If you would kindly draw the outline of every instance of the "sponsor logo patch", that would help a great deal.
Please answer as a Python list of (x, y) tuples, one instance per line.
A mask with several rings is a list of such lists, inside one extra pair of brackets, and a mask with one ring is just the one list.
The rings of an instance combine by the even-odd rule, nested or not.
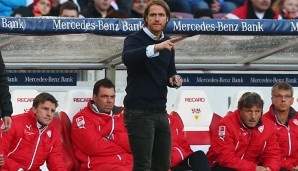
[(226, 128), (226, 126), (219, 126), (218, 135), (221, 137), (225, 136)]
[(82, 128), (86, 129), (85, 128), (84, 124), (85, 126), (85, 121), (83, 116), (81, 116), (77, 118), (76, 121), (78, 128), (82, 129)]

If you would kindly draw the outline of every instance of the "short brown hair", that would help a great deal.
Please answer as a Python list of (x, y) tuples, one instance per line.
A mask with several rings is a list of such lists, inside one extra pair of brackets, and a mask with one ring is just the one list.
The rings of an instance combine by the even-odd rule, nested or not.
[(148, 2), (145, 9), (143, 18), (144, 20), (144, 26), (148, 26), (146, 25), (148, 24), (146, 19), (148, 16), (150, 7), (153, 5), (158, 5), (164, 8), (165, 11), (168, 19), (167, 21), (171, 20), (170, 19), (170, 9), (167, 3), (163, 0), (152, 0)]
[(53, 95), (52, 95), (48, 93), (42, 92), (44, 93), (41, 93), (35, 97), (33, 103), (33, 107), (38, 108), (39, 104), (44, 103), (47, 101), (49, 101), (55, 104), (55, 107), (58, 107), (58, 102)]

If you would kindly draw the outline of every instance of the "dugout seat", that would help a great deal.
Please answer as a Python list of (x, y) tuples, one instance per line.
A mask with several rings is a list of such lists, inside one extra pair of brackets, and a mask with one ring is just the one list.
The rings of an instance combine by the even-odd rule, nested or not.
[(11, 99), (13, 110), (13, 115), (21, 114), (27, 112), (32, 106), (34, 98), (40, 93), (36, 90), (32, 89), (21, 89), (19, 90), (15, 90), (11, 91)]
[(71, 124), (73, 116), (82, 109), (87, 106), (88, 100), (92, 99), (93, 91), (88, 89), (79, 89), (77, 90), (70, 90), (66, 93), (64, 101), (65, 106), (63, 106), (63, 109), (59, 112), (57, 117), (61, 122), (62, 129), (63, 141), (65, 145), (66, 151), (63, 152), (66, 154), (70, 154), (68, 158), (67, 156), (68, 163), (73, 163), (73, 167), (71, 171), (79, 171), (80, 167), (80, 163), (79, 162), (75, 157), (75, 155), (72, 143), (71, 136)]
[[(259, 90), (254, 90), (246, 89), (242, 89), (244, 90), (240, 90), (236, 91), (234, 95), (231, 100), (231, 103), (228, 109), (227, 113), (229, 112), (233, 112), (237, 109), (238, 103), (239, 100), (244, 93), (249, 92), (254, 92), (259, 94), (264, 101), (264, 98), (263, 93)], [(264, 111), (266, 111), (270, 108), (266, 109), (264, 106)]]
[(298, 89), (294, 89), (293, 98), (294, 98), (292, 106), (297, 112), (298, 110)]
[(69, 90), (66, 94), (64, 100), (64, 105), (62, 108), (61, 112), (64, 112), (69, 118), (72, 123), (73, 116), (82, 109), (87, 106), (88, 101), (92, 99), (93, 91), (90, 89), (78, 89), (76, 90)]
[(173, 111), (169, 114), (175, 115), (180, 117), (182, 122), (184, 126), (184, 130), (186, 138), (194, 151), (198, 150), (202, 150), (206, 153), (211, 143), (211, 130), (214, 128), (221, 118), (219, 115), (213, 113), (206, 94), (203, 90), (179, 90), (176, 100), (173, 106)]

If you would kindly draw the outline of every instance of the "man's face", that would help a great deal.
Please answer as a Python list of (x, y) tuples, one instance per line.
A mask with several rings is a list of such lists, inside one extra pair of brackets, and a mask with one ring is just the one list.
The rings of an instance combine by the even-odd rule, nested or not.
[(99, 91), (97, 95), (93, 95), (93, 100), (99, 111), (103, 113), (107, 113), (109, 114), (113, 108), (115, 103), (115, 92), (114, 88), (112, 88), (100, 87)]
[(45, 101), (44, 103), (39, 103), (38, 107), (37, 108), (33, 107), (32, 109), (36, 116), (37, 120), (40, 124), (45, 126), (50, 124), (53, 120), (54, 115), (56, 108), (55, 104), (49, 101)]
[(147, 28), (156, 36), (161, 33), (161, 31), (165, 28), (167, 23), (168, 17), (165, 10), (162, 6), (156, 5), (152, 5), (149, 9), (148, 14), (145, 18), (147, 22)]
[(138, 13), (143, 15), (145, 10), (146, 5), (148, 2), (148, 0), (136, 0), (134, 4), (133, 2), (133, 6), (132, 9)]
[(239, 110), (241, 111), (239, 111), (242, 118), (242, 119), (247, 126), (251, 128), (255, 127), (258, 123), (262, 115), (262, 108), (255, 105), (251, 108), (245, 108), (245, 107), (241, 109)]
[(273, 92), (273, 97), (271, 98), (272, 102), (273, 106), (274, 104), (274, 109), (278, 112), (284, 112), (289, 111), (290, 108), (293, 103), (294, 99), (291, 94), (291, 92), (292, 91), (288, 90), (275, 89)]
[(264, 12), (270, 8), (271, 6), (271, 0), (250, 0), (252, 1), (252, 5), (255, 11), (258, 12)]
[(93, 0), (96, 7), (98, 9), (101, 11), (107, 11), (109, 8), (111, 4), (112, 0)]
[(60, 17), (70, 17), (74, 18), (79, 16), (77, 11), (75, 10), (64, 9), (60, 15)]
[(48, 15), (50, 12), (51, 8), (51, 4), (49, 0), (39, 0), (36, 5), (37, 7), (40, 11), (42, 15)]

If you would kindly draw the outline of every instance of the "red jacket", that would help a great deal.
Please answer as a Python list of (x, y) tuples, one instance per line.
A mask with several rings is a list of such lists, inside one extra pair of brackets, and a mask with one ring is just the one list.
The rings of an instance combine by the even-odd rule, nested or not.
[(171, 163), (171, 167), (174, 166), (176, 166), (178, 164), (193, 152), (190, 147), (190, 146), (185, 137), (183, 130), (183, 126), (180, 120), (176, 117), (172, 115), (168, 115), (169, 120), (170, 124), (172, 139), (172, 146)]
[(269, 167), (273, 171), (279, 171), (281, 167), (281, 160), (280, 149), (278, 144), (276, 140), (276, 126), (269, 119), (263, 118), (261, 123), (253, 129), (249, 129), (244, 126), (240, 118), (240, 114), (237, 109), (236, 111), (227, 115), (221, 120), (217, 129), (213, 133), (212, 138), (212, 142), (209, 150), (207, 153), (207, 157), (211, 166), (212, 167), (217, 164), (223, 167), (226, 167), (234, 169), (238, 171), (255, 171), (257, 165), (261, 165), (265, 167)]
[[(252, 8), (249, 4), (248, 1), (246, 1), (243, 6), (240, 7), (230, 13), (229, 13), (223, 18), (228, 19), (257, 19), (259, 18), (254, 18), (250, 17), (252, 16), (256, 17)], [(263, 19), (282, 19), (278, 12), (274, 12), (270, 6), (269, 10), (267, 10)], [(272, 13), (271, 16), (267, 16), (266, 13)]]
[(288, 122), (288, 126), (282, 125), (277, 119), (275, 113), (274, 115), (273, 107), (271, 106), (269, 111), (265, 114), (264, 113), (264, 118), (267, 118), (271, 120), (276, 123), (277, 129), (277, 140), (280, 146), (283, 159), (282, 163), (282, 167), (286, 168), (288, 170), (292, 170), (293, 167), (298, 165), (298, 114), (292, 107), (289, 114), (290, 118)]
[(42, 130), (38, 129), (35, 115), (31, 108), (28, 113), (13, 116), (12, 121), (13, 123), (11, 128), (8, 132), (3, 134), (3, 138), (5, 157), (5, 165), (1, 169), (1, 171), (16, 171), (21, 168), (25, 170), (36, 171), (40, 171), (39, 167), (43, 165), (46, 160), (47, 166), (50, 171), (66, 171), (66, 167), (63, 158), (61, 150), (62, 146), (62, 138), (61, 133), (57, 131), (52, 123), (46, 127)]
[(92, 103), (94, 101), (89, 101), (88, 105), (74, 116), (72, 124), (72, 133), (71, 131), (72, 141), (74, 146), (76, 158), (81, 161), (81, 170), (98, 170), (97, 167), (101, 170), (115, 170), (120, 169), (124, 171), (132, 170), (132, 165), (133, 161), (131, 151), (129, 145), (128, 135), (125, 128), (124, 123), (123, 112), (123, 108), (114, 107), (112, 114), (98, 113), (96, 108)]

